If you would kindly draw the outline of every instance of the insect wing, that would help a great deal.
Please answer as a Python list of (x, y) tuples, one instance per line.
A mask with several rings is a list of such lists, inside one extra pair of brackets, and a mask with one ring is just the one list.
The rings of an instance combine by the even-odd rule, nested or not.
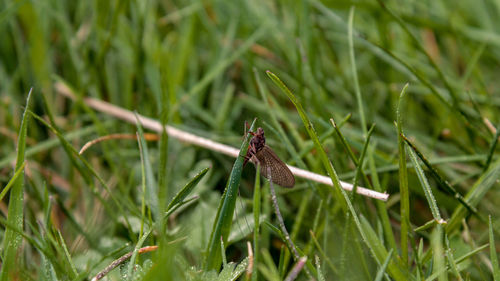
[(262, 175), (266, 178), (270, 178), (274, 183), (283, 187), (293, 187), (295, 183), (295, 179), (293, 175), (289, 169), (284, 162), (279, 159), (269, 146), (265, 145), (255, 156), (260, 163), (260, 170)]

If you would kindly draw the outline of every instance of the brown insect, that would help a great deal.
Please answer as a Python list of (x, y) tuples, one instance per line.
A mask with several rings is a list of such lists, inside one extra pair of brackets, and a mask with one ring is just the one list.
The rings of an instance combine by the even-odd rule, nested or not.
[(295, 183), (295, 179), (289, 168), (287, 166), (274, 152), (270, 147), (265, 144), (264, 130), (259, 127), (256, 133), (251, 133), (253, 136), (250, 141), (248, 150), (245, 158), (244, 165), (251, 159), (253, 159), (255, 164), (260, 163), (260, 171), (263, 176), (268, 179), (271, 179), (273, 183), (285, 187), (293, 187)]

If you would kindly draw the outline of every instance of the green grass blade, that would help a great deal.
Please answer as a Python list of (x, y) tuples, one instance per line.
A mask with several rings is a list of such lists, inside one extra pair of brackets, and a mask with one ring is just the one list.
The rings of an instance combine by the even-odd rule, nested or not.
[(489, 244), (489, 243), (478, 247), (471, 251), (459, 257), (455, 260), (455, 263), (460, 263), (466, 260), (476, 254), (487, 248), (488, 248)]
[[(395, 236), (391, 224), (388, 213), (387, 207), (387, 203), (380, 200), (376, 200), (375, 202), (377, 210), (377, 214), (382, 224), (385, 239), (390, 247), (393, 251), (397, 251), (397, 246)], [(369, 147), (368, 155), (369, 159), (368, 158), (368, 163), (370, 167), (372, 181), (375, 190), (381, 192), (382, 190), (377, 172), (376, 171), (376, 166), (374, 157), (375, 151), (375, 145)]]
[[(454, 262), (457, 265), (463, 262), (471, 257), (487, 248), (488, 248), (489, 244), (488, 244), (477, 247), (476, 249), (475, 249), (457, 258)], [(435, 280), (439, 276), (444, 273), (449, 269), (449, 266), (443, 266), (438, 270), (433, 273), (428, 277), (424, 280), (426, 281), (430, 281)]]
[(171, 201), (168, 206), (167, 205), (166, 212), (167, 212), (174, 206), (182, 202), (192, 191), (205, 175), (208, 171), (210, 168), (208, 167), (202, 170), (196, 175), (179, 191)]
[(493, 269), (493, 279), (496, 280), (500, 280), (500, 269), (498, 255), (496, 248), (495, 239), (494, 241), (493, 225), (491, 215), (489, 217), (489, 239), (490, 253), (490, 257)]
[(378, 2), (383, 9), (393, 18), (394, 18), (399, 25), (409, 36), (415, 44), (418, 49), (423, 53), (428, 60), (431, 65), (436, 71), (439, 77), (445, 85), (454, 103), (458, 102), (457, 101), (457, 95), (454, 88), (451, 86), (441, 70), (431, 57), (424, 47), (419, 39), (409, 30), (406, 23), (397, 15), (385, 5), (382, 1), (378, 0)]
[(421, 184), (424, 191), (425, 196), (428, 202), (432, 214), (434, 218), (438, 223), (442, 223), (442, 218), (440, 214), (440, 212), (435, 199), (432, 193), (432, 191), (427, 179), (425, 176), (424, 172), (421, 167), (413, 150), (409, 149), (408, 148), (409, 155), (411, 160), (413, 164), (418, 178)]
[(322, 272), (321, 268), (321, 264), (320, 260), (318, 256), (315, 256), (315, 262), (317, 274), (317, 280), (320, 281), (324, 281), (326, 280)]
[[(76, 169), (80, 172), (83, 178), (86, 179), (95, 196), (99, 199), (105, 208), (109, 215), (115, 219), (117, 218), (118, 214), (124, 214), (123, 205), (119, 203), (119, 201), (106, 183), (103, 179), (95, 170), (71, 145), (57, 129), (47, 122), (42, 118), (33, 112), (29, 111), (34, 118), (45, 126), (57, 136), (59, 140)], [(95, 177), (108, 193), (110, 197), (115, 204), (118, 209), (118, 213), (107, 203), (99, 192), (95, 188), (91, 180), (88, 180), (88, 172)], [(128, 229), (131, 234), (132, 228), (129, 221), (127, 216), (123, 216)], [(83, 165), (76, 161), (76, 159), (80, 160)]]
[[(484, 197), (488, 191), (492, 188), (497, 181), (500, 176), (500, 158), (491, 164), (489, 169), (478, 179), (470, 190), (466, 195), (465, 198), (468, 203), (473, 206), (477, 206)], [(455, 230), (459, 227), (462, 221), (467, 215), (469, 213), (467, 209), (461, 205), (456, 208), (451, 217), (446, 227), (446, 233), (449, 234)]]
[(260, 172), (260, 166), (256, 166), (256, 172), (254, 188), (253, 205), (254, 226), (253, 241), (253, 253), (254, 251), (253, 263), (254, 265), (252, 275), (252, 281), (258, 281), (258, 274), (257, 265), (260, 261), (260, 225), (261, 203), (261, 195)]
[(0, 201), (2, 201), (4, 197), (10, 189), (16, 182), (16, 181), (20, 175), (23, 175), (24, 168), (26, 164), (26, 162), (23, 162), (19, 168), (17, 170), (4, 188), (3, 188), (1, 193), (0, 194)]
[[(293, 94), (277, 76), (269, 71), (267, 71), (268, 76), (273, 80), (289, 98), (295, 106), (303, 122), (310, 137), (313, 141), (321, 159), (325, 167), (324, 167), (328, 172), (335, 188), (336, 194), (340, 193), (340, 200), (344, 199), (343, 201), (346, 205), (352, 216), (358, 230), (362, 238), (377, 261), (381, 264), (385, 259), (387, 252), (367, 222), (364, 226), (358, 217), (358, 216), (352, 204), (346, 191), (341, 188), (338, 177), (323, 148), (320, 143), (314, 128), (302, 106)], [(397, 280), (406, 280), (406, 275), (402, 274), (401, 269), (396, 266), (392, 265), (390, 267), (391, 276)], [(384, 250), (385, 254), (380, 254)], [(380, 253), (376, 255), (377, 250)]]
[[(4, 281), (8, 280), (19, 279), (20, 268), (19, 265), (23, 263), (20, 260), (23, 255), (20, 252), (21, 248), (22, 236), (17, 232), (10, 228), (7, 228), (4, 235), (2, 257), (2, 264), (0, 274), (0, 280)], [(7, 223), (20, 230), (23, 230), (24, 214), (24, 171), (23, 169), (19, 177), (18, 176), (11, 189), (9, 201)], [(29, 118), (28, 110), (30, 105), (31, 95), (33, 90), (31, 89), (28, 94), (21, 124), (18, 135), (16, 167), (15, 170), (18, 171), (24, 165), (25, 159), (26, 142)]]
[(442, 177), (415, 145), (404, 135), (401, 135), (406, 142), (416, 154), (420, 158), (439, 185), (444, 191), (453, 196), (470, 211), (479, 217), (481, 216), (477, 211), (475, 207), (470, 205), (461, 194)]
[[(146, 219), (146, 200), (147, 202), (146, 195), (148, 194), (147, 190), (146, 171), (144, 158), (143, 153), (143, 146), (138, 132), (136, 132), (136, 135), (139, 148), (141, 163), (140, 161), (141, 173), (141, 196), (140, 194), (141, 202), (141, 226), (139, 234), (139, 238), (143, 235), (144, 231), (144, 226)], [(160, 225), (160, 231), (162, 230)]]
[[(261, 80), (258, 71), (254, 67), (253, 71), (254, 75), (253, 76), (257, 85), (258, 90), (265, 105), (269, 114), (271, 122), (274, 127), (278, 131), (281, 138), (285, 145), (285, 147), (289, 152), (292, 157), (292, 161), (295, 161), (300, 167), (305, 169), (306, 167), (301, 154), (297, 152), (291, 142), (280, 123), (280, 121), (284, 122), (287, 125), (291, 122), (286, 118), (278, 119), (278, 113), (281, 109), (278, 107), (272, 107), (269, 100), (273, 100)], [(288, 126), (287, 127), (294, 136), (298, 134), (293, 126)], [(304, 142), (299, 138), (295, 138), (295, 139), (300, 147)]]
[[(168, 162), (168, 145), (169, 139), (165, 127), (165, 120), (162, 120), (162, 128), (161, 137), (158, 146), (160, 157), (159, 156), (158, 175), (157, 174), (158, 181), (158, 185), (159, 209), (162, 211), (167, 211), (167, 201), (170, 194), (169, 189), (169, 172), (167, 168)], [(163, 106), (163, 113), (164, 111), (166, 116), (166, 106)], [(167, 100), (164, 97), (163, 100)], [(163, 102), (166, 103), (166, 101)]]
[(342, 196), (340, 191), (343, 190), (340, 184), (340, 181), (338, 177), (319, 140), (316, 132), (313, 125), (307, 116), (301, 104), (295, 96), (281, 80), (273, 73), (269, 71), (266, 71), (267, 74), (271, 79), (288, 97), (292, 102), (296, 108), (304, 124), (307, 131), (315, 146), (319, 153), (319, 156), (323, 164), (323, 165), (331, 179), (334, 187), (333, 193), (339, 203), (341, 203), (345, 210), (345, 204), (343, 203)]
[(63, 251), (64, 263), (66, 263), (69, 268), (65, 271), (70, 275), (69, 278), (73, 280), (75, 279), (78, 274), (75, 264), (68, 250), (67, 246), (61, 233), (58, 229), (57, 231), (57, 236), (55, 237), (58, 243), (58, 246), (62, 249), (58, 249)]
[(391, 249), (388, 254), (383, 264), (378, 271), (376, 276), (375, 281), (381, 281), (384, 276), (384, 274), (390, 261), (391, 261), (393, 253), (393, 249)]
[(448, 236), (445, 233), (446, 256), (447, 260), (447, 261), (452, 273), (453, 273), (458, 280), (459, 281), (463, 281), (463, 279), (460, 274), (456, 262), (455, 264), (455, 259), (453, 254), (453, 250), (450, 247)]
[[(280, 273), (280, 279), (283, 280), (285, 276), (287, 267), (285, 264), (285, 259), (286, 247), (282, 245), (280, 249), (280, 252), (278, 266), (278, 270)], [(284, 241), (286, 241), (284, 236), (283, 234), (282, 239)], [(283, 233), (282, 230), (281, 233)]]
[(443, 229), (442, 225), (438, 224), (431, 234), (431, 244), (433, 256), (433, 273), (441, 272), (438, 275), (438, 280), (441, 281), (447, 280), (446, 266), (444, 256), (444, 250), (442, 240), (443, 242)]
[[(262, 100), (266, 107), (272, 124), (277, 131), (280, 138), (283, 142), (285, 147), (291, 156), (293, 161), (301, 168), (306, 169), (306, 165), (302, 159), (302, 157), (295, 149), (280, 123), (282, 121), (294, 137), (298, 135), (294, 126), (290, 126), (290, 122), (283, 113), (279, 106), (271, 106), (270, 100), (273, 101), (273, 97), (269, 95), (267, 90), (261, 80), (256, 68), (253, 68), (253, 76), (257, 85), (257, 88)], [(310, 201), (309, 199), (305, 199), (300, 206), (298, 214), (295, 218), (295, 222), (290, 233), (290, 240), (295, 240), (301, 228), (307, 207)], [(311, 182), (307, 182), (309, 189), (303, 198), (310, 198), (312, 195), (315, 187)], [(305, 142), (300, 137), (295, 137), (298, 146), (304, 147)], [(290, 252), (286, 252), (284, 260), (287, 266), (291, 257)], [(279, 122), (278, 120), (278, 115), (283, 116)]]
[[(224, 243), (227, 242), (231, 228), (238, 191), (243, 165), (244, 158), (246, 155), (250, 138), (250, 133), (247, 134), (240, 148), (240, 153), (234, 164), (223, 195), (220, 202), (215, 220), (214, 219), (213, 229), (209, 241), (207, 245), (206, 256), (204, 264), (204, 268), (207, 270), (215, 269), (216, 270), (220, 267), (221, 261), (221, 254), (220, 250), (221, 238)], [(256, 120), (254, 120), (249, 129), (251, 131), (253, 130)]]
[(263, 249), (262, 253), (263, 263), (264, 264), (258, 264), (259, 271), (261, 272), (265, 279), (263, 280), (270, 280), (275, 281), (282, 280), (280, 277), (278, 269), (274, 263), (273, 259), (271, 255), (267, 249)]
[[(26, 157), (29, 157), (38, 153), (49, 150), (55, 147), (61, 143), (57, 138), (52, 138), (47, 140), (40, 142), (26, 149), (25, 154)], [(82, 138), (95, 132), (97, 127), (93, 126), (88, 126), (72, 132), (65, 134), (63, 137), (69, 141)], [(16, 153), (12, 153), (0, 160), (0, 168), (4, 168), (5, 166), (10, 165), (15, 158), (16, 160)], [(109, 126), (112, 122), (107, 122), (106, 125)]]
[(484, 169), (485, 172), (489, 167), (493, 158), (493, 155), (497, 146), (499, 137), (500, 137), (500, 126), (497, 126), (496, 131), (496, 132), (490, 145), (490, 146), (487, 156), (488, 154), (487, 159), (485, 165), (483, 169)]
[[(369, 244), (372, 245), (373, 253), (375, 257), (378, 261), (381, 261), (380, 264), (383, 264), (387, 258), (389, 254), (368, 222), (362, 215), (360, 218), (361, 224)], [(405, 272), (405, 267), (399, 262), (395, 262), (395, 259), (391, 259), (387, 267), (391, 277), (397, 280), (407, 280), (408, 273)]]
[(139, 120), (136, 114), (137, 122), (137, 127), (139, 139), (139, 144), (141, 153), (141, 157), (144, 167), (145, 176), (146, 182), (146, 196), (145, 196), (147, 204), (153, 215), (155, 221), (160, 217), (160, 213), (164, 211), (159, 209), (158, 200), (158, 187), (155, 179), (153, 170), (149, 156), (147, 145), (146, 141), (144, 137), (144, 132)]
[(222, 72), (230, 65), (236, 60), (244, 54), (254, 43), (267, 33), (269, 28), (269, 23), (265, 22), (237, 49), (233, 53), (233, 54), (221, 61), (217, 64), (210, 70), (207, 73), (199, 82), (190, 89), (188, 94), (190, 97), (196, 95), (200, 92)]
[(177, 204), (174, 205), (165, 213), (164, 218), (167, 218), (173, 213), (180, 208), (195, 201), (199, 199), (199, 197), (198, 196), (194, 196), (192, 197), (182, 201)]
[(325, 260), (332, 271), (333, 272), (338, 274), (338, 270), (337, 269), (331, 260), (323, 250), (318, 241), (315, 235), (311, 230), (310, 232), (311, 238), (316, 248), (320, 254)]
[(354, 173), (354, 178), (355, 176), (351, 197), (351, 201), (355, 196), (360, 178), (362, 176), (369, 189), (373, 189), (371, 182), (368, 178), (363, 170), (364, 163), (364, 157), (369, 146), (369, 141), (374, 129), (375, 125), (374, 123), (368, 131), (363, 138), (365, 139), (360, 157), (360, 160), (356, 157), (351, 147), (337, 125), (333, 118), (331, 118), (330, 121), (341, 142), (341, 143), (347, 152), (349, 157), (353, 161), (356, 166), (356, 169)]
[(363, 99), (361, 93), (357, 72), (356, 62), (355, 58), (353, 38), (353, 30), (354, 10), (355, 10), (353, 5), (349, 11), (348, 26), (348, 33), (349, 53), (349, 57), (350, 61), (353, 80), (355, 92), (358, 108), (359, 116), (364, 138), (366, 138), (367, 134), (367, 130), (366, 121), (364, 110)]
[(399, 181), (400, 187), (401, 206), (400, 210), (401, 222), (401, 258), (404, 264), (408, 266), (408, 237), (410, 229), (410, 197), (408, 185), (408, 179), (406, 163), (406, 159), (405, 146), (404, 141), (402, 136), (403, 132), (402, 127), (403, 127), (402, 114), (401, 115), (403, 99), (405, 95), (408, 84), (406, 84), (403, 88), (401, 92), (398, 104), (397, 111), (397, 125), (398, 137), (399, 159)]
[(127, 272), (128, 280), (136, 280), (132, 277), (134, 277), (133, 273), (136, 266), (136, 262), (135, 262), (140, 249), (146, 240), (149, 236), (153, 229), (154, 228), (150, 228), (149, 231), (145, 232), (138, 240), (137, 244), (136, 244), (127, 269), (128, 273)]
[(357, 190), (358, 184), (362, 175), (366, 178), (366, 177), (363, 172), (364, 161), (367, 150), (368, 147), (370, 142), (370, 138), (374, 130), (375, 126), (373, 123), (369, 130), (365, 134), (365, 141), (357, 164), (355, 177), (353, 185), (353, 189), (351, 195), (351, 200), (355, 201)]

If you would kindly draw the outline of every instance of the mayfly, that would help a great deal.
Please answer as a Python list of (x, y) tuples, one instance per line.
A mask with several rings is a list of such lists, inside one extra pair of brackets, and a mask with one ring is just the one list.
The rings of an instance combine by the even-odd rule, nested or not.
[(250, 141), (248, 150), (245, 158), (244, 165), (251, 159), (253, 159), (255, 164), (260, 163), (260, 171), (263, 176), (268, 179), (271, 178), (272, 182), (278, 185), (291, 188), (295, 183), (295, 179), (289, 168), (287, 166), (274, 152), (270, 147), (265, 144), (264, 130), (259, 127), (256, 133), (251, 133), (253, 136)]

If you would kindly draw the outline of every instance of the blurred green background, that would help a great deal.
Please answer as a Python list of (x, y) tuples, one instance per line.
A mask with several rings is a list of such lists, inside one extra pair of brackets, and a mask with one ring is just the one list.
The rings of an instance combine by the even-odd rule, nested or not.
[[(348, 211), (342, 197), (331, 188), (298, 178), (294, 189), (277, 188), (279, 206), (292, 239), (310, 261), (308, 274), (303, 269), (297, 279), (373, 280), (379, 278), (418, 280), (492, 280), (500, 277), (496, 254), (500, 248), (499, 187), (496, 181), (500, 173), (495, 131), (499, 123), (500, 2), (496, 1), (242, 1), (4, 1), (0, 5), (0, 182), (3, 187), (16, 182), (0, 203), (2, 248), (2, 280), (88, 280), (118, 257), (133, 250), (148, 227), (160, 221), (150, 204), (155, 196), (163, 206), (202, 169), (211, 167), (189, 196), (199, 196), (167, 217), (165, 229), (155, 229), (145, 240), (143, 245), (163, 245), (158, 252), (138, 256), (135, 274), (126, 265), (107, 274), (108, 280), (231, 280), (203, 266), (218, 205), (235, 159), (164, 136), (158, 142), (148, 142), (145, 165), (141, 165), (141, 151), (136, 140), (111, 140), (94, 145), (80, 158), (71, 151), (98, 137), (116, 133), (135, 134), (137, 127), (91, 109), (79, 98), (92, 97), (134, 111), (185, 131), (240, 148), (246, 122), (258, 118), (257, 125), (266, 129), (267, 142), (286, 163), (326, 175), (320, 152), (314, 145), (293, 103), (266, 74), (267, 69), (278, 76), (292, 91), (314, 125), (322, 145), (341, 180), (353, 183), (359, 170), (357, 184), (391, 194), (386, 203), (358, 196), (350, 196), (356, 215)], [(240, 279), (283, 280), (295, 262), (272, 226), (279, 226), (273, 213), (266, 182), (262, 181), (262, 219), (258, 238), (261, 257), (253, 264), (254, 274)], [(234, 220), (226, 251), (227, 260), (238, 263), (248, 257), (246, 242), (254, 243), (253, 230), (255, 169), (249, 164), (243, 171)], [(406, 83), (410, 83), (400, 106), (402, 130), (440, 176), (436, 176), (400, 139), (395, 123), (400, 94)], [(18, 139), (27, 147), (25, 176), (14, 177), (16, 158)], [(29, 89), (33, 88), (26, 139), (19, 135)], [(478, 210), (472, 216), (454, 194), (446, 193), (444, 180)], [(73, 102), (59, 93), (64, 84), (80, 99)], [(10, 237), (22, 235), (22, 243), (9, 250)], [(344, 143), (329, 121), (332, 117), (340, 125)], [(435, 225), (436, 209), (449, 225)], [(347, 144), (357, 159), (364, 156), (361, 167), (348, 154)], [(52, 125), (53, 129), (32, 117), (34, 113)], [(367, 143), (367, 129), (376, 124)], [(415, 229), (429, 222), (427, 229)]]

